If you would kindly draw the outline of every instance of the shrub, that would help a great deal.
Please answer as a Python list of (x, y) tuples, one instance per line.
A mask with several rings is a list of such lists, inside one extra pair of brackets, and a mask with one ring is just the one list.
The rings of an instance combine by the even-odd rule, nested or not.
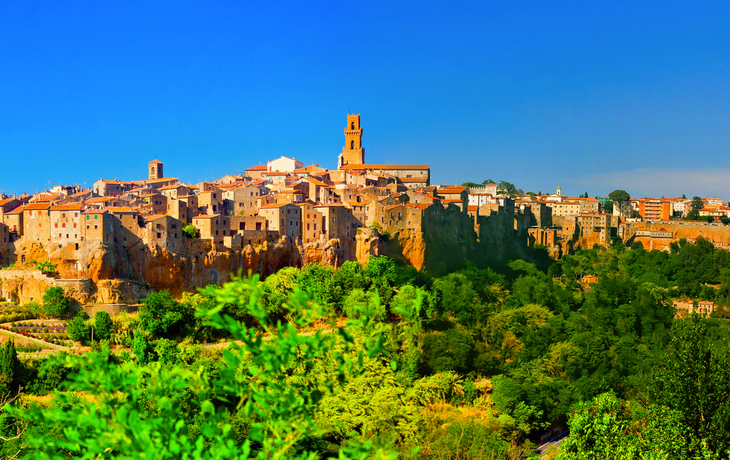
[(54, 286), (47, 289), (43, 297), (43, 308), (46, 315), (51, 317), (58, 318), (63, 317), (67, 312), (69, 303), (67, 298), (66, 298), (62, 287), (58, 286)]
[(111, 319), (108, 313), (104, 311), (99, 311), (95, 313), (94, 321), (95, 333), (96, 337), (100, 340), (109, 340), (111, 337), (113, 329), (113, 324)]

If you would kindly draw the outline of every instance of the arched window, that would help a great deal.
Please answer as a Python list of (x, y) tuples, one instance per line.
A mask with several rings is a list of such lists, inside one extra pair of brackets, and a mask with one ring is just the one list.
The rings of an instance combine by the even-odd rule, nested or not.
[(351, 149), (354, 149), (355, 142), (353, 139), (351, 142)]
[(355, 125), (354, 122), (351, 122), (351, 130), (354, 130), (355, 129)]

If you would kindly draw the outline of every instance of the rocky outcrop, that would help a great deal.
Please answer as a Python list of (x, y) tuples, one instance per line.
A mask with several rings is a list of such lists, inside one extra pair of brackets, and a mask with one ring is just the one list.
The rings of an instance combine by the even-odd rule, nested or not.
[[(349, 260), (357, 260), (366, 263), (370, 256), (385, 254), (385, 247), (378, 232), (373, 229), (363, 229), (354, 240), (331, 239), (299, 246), (284, 237), (275, 242), (255, 247), (248, 245), (239, 250), (231, 250), (218, 245), (207, 252), (195, 252), (192, 245), (182, 252), (172, 252), (157, 245), (149, 246), (141, 245), (125, 248), (118, 244), (108, 245), (97, 243), (46, 247), (36, 242), (18, 245), (15, 249), (18, 256), (24, 255), (26, 260), (49, 261), (57, 265), (58, 278), (91, 280), (87, 290), (64, 286), (67, 294), (78, 304), (136, 303), (150, 291), (167, 289), (176, 296), (210, 284), (220, 284), (239, 274), (258, 274), (265, 277), (284, 267), (315, 263), (338, 266)], [(20, 302), (39, 301), (47, 288), (54, 284), (53, 280), (22, 276), (15, 279), (5, 280), (2, 289), (3, 296)]]

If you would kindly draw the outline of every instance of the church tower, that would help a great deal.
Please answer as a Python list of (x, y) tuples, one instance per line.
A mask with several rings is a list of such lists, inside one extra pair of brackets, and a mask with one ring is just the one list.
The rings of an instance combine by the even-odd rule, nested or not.
[(362, 145), (362, 140), (363, 130), (360, 126), (360, 114), (347, 114), (347, 125), (344, 131), (346, 138), (346, 144), (343, 148), (343, 151), (339, 163), (339, 169), (343, 169), (347, 164), (355, 164), (360, 165), (365, 163), (364, 155), (365, 151)]
[(163, 172), (163, 163), (156, 159), (148, 163), (148, 172), (149, 170), (148, 176), (149, 180), (160, 179), (164, 177)]

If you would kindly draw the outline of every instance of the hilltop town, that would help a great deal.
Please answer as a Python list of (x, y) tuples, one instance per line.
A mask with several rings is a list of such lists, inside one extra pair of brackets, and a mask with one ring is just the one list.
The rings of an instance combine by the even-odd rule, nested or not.
[[(529, 249), (541, 245), (554, 257), (596, 244), (639, 243), (647, 249), (666, 249), (679, 238), (695, 239), (700, 235), (722, 248), (730, 245), (730, 237), (724, 225), (673, 220), (689, 213), (691, 199), (627, 199), (614, 205), (611, 214), (603, 209), (607, 199), (563, 196), (559, 187), (553, 195), (515, 193), (487, 180), (479, 186), (432, 185), (430, 165), (366, 164), (360, 114), (346, 115), (345, 144), (338, 158), (338, 169), (331, 170), (283, 156), (214, 181), (191, 184), (165, 174), (164, 162), (153, 160), (147, 166), (147, 178), (129, 181), (98, 179), (89, 190), (76, 186), (58, 186), (35, 195), (5, 196), (0, 201), (0, 258), (5, 268), (37, 261), (54, 263), (59, 279), (82, 280), (77, 295), (79, 302), (134, 301), (150, 288), (165, 288), (178, 292), (226, 280), (233, 273), (252, 271), (266, 275), (284, 266), (298, 266), (315, 261), (337, 266), (348, 260), (366, 261), (370, 255), (386, 254), (420, 270), (445, 271), (467, 259), (476, 260), (529, 256)], [(25, 283), (4, 282), (1, 296), (26, 301), (35, 298), (44, 286), (32, 289)], [(719, 198), (704, 198), (701, 216), (730, 217), (730, 208)], [(0, 277), (6, 280), (19, 277), (17, 271), (3, 270)]]

